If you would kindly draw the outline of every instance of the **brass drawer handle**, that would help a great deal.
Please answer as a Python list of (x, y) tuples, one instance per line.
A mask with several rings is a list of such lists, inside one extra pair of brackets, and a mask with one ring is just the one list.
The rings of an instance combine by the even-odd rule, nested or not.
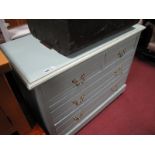
[(86, 74), (85, 73), (81, 75), (80, 79), (83, 81), (87, 80), (86, 79)]
[(118, 89), (118, 85), (116, 84), (110, 89), (113, 91), (117, 91)]
[(74, 116), (73, 119), (74, 121), (78, 121), (82, 119), (81, 118), (83, 115), (82, 111), (79, 115), (80, 116)]
[(73, 82), (72, 83), (76, 85), (77, 86), (81, 85), (80, 84), (80, 81), (75, 79), (71, 81)]
[(77, 86), (81, 85), (82, 84), (83, 84), (86, 79), (86, 74), (84, 72), (80, 77), (80, 79), (78, 80), (76, 79), (72, 80), (72, 83), (76, 85)]
[(81, 96), (79, 101), (76, 100), (71, 103), (75, 104), (77, 106), (83, 103), (85, 96), (86, 95), (83, 95)]
[(122, 52), (119, 52), (118, 55), (120, 58), (123, 56)]
[(127, 53), (126, 52), (126, 48), (123, 49), (123, 54)]
[(82, 95), (80, 98), (80, 102), (83, 102), (85, 97), (85, 95)]
[(117, 75), (115, 76), (123, 74), (123, 70), (122, 67), (119, 67), (115, 72), (114, 70), (114, 75)]
[(120, 58), (124, 56), (126, 52), (126, 48), (124, 48), (122, 52), (121, 50), (118, 54), (118, 55)]

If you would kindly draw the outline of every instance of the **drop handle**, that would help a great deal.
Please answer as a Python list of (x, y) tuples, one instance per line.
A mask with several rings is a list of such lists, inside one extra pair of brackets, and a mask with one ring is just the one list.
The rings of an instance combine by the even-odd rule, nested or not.
[(81, 75), (80, 79), (84, 81), (86, 80), (86, 74), (85, 73)]
[(79, 121), (80, 119), (81, 118), (76, 116), (72, 118), (76, 121)]
[(118, 55), (120, 58), (123, 56), (122, 52), (119, 52)]
[(86, 74), (84, 72), (80, 77), (80, 79), (78, 80), (76, 79), (72, 80), (72, 83), (76, 85), (77, 86), (81, 85), (82, 84), (83, 84), (86, 79)]
[(79, 86), (81, 84), (79, 80), (74, 79), (73, 81), (72, 79), (72, 83), (76, 85), (77, 86)]
[(83, 115), (82, 111), (79, 115), (80, 116), (74, 116), (73, 119), (74, 121), (78, 121), (82, 119), (81, 118)]
[(81, 96), (79, 101), (75, 100), (76, 101), (72, 101), (73, 104), (77, 106), (83, 103), (85, 96), (86, 95), (83, 95)]
[(126, 48), (124, 48), (122, 52), (121, 50), (118, 54), (119, 57), (123, 57), (126, 52)]
[(113, 92), (117, 91), (118, 89), (118, 85), (116, 83), (111, 89)]
[(123, 54), (127, 53), (126, 52), (126, 48), (124, 49), (123, 50)]
[(122, 67), (120, 67), (115, 71), (114, 72), (115, 75), (119, 75), (123, 74), (123, 70)]

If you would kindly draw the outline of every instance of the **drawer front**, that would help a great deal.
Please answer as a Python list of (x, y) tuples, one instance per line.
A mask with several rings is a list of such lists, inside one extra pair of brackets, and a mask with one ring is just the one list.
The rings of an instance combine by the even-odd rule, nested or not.
[(104, 73), (103, 72), (102, 76), (101, 76), (92, 83), (91, 82), (90, 86), (81, 91), (77, 94), (69, 99), (65, 102), (66, 101), (58, 102), (60, 103), (50, 108), (51, 109), (50, 113), (52, 118), (53, 118), (53, 122), (56, 123), (62, 119), (63, 119), (68, 116), (67, 115), (76, 110), (80, 107), (87, 103), (90, 98), (99, 90), (106, 85), (107, 82), (108, 84), (108, 81), (112, 81), (112, 80), (120, 78), (122, 75), (127, 73), (128, 72), (130, 59), (127, 59), (125, 65), (119, 65), (114, 67), (116, 68), (112, 68), (113, 66), (106, 69), (108, 71)]
[(133, 36), (129, 38), (117, 44), (117, 45), (110, 48), (106, 51), (105, 61), (106, 65), (108, 65), (112, 63), (114, 61), (118, 59), (120, 60), (124, 59), (124, 58), (128, 53), (133, 54), (135, 50), (135, 42), (137, 41), (137, 37), (135, 36)]
[(59, 124), (56, 125), (56, 130), (58, 134), (64, 134), (68, 132), (70, 130), (77, 125), (86, 117), (92, 112), (99, 106), (107, 99), (113, 94), (124, 84), (126, 77), (125, 75), (124, 77), (116, 81), (115, 80), (107, 84), (105, 88), (100, 90), (101, 91), (97, 92), (96, 97), (94, 96), (89, 103), (84, 105), (84, 106), (80, 108), (75, 112), (68, 116), (64, 121)]
[(51, 100), (56, 101), (60, 99), (60, 93), (62, 97), (63, 96), (66, 95), (67, 92), (76, 91), (83, 85), (85, 85), (90, 78), (96, 74), (100, 73), (103, 69), (104, 65), (104, 52), (102, 53), (97, 55), (86, 61), (81, 63), (82, 64), (77, 65), (61, 74), (53, 78), (42, 85), (41, 84), (40, 88), (42, 91), (44, 98), (47, 102)]

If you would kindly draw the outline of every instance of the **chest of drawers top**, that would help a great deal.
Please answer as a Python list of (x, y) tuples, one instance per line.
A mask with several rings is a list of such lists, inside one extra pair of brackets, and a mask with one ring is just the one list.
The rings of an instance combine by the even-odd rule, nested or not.
[(28, 89), (32, 89), (37, 86), (41, 84), (67, 70), (83, 62), (96, 55), (105, 51), (109, 48), (143, 30), (144, 28), (142, 25), (136, 24), (127, 31), (124, 32), (105, 39), (84, 49), (84, 51), (80, 51), (71, 55), (68, 57), (66, 57), (60, 54), (56, 51), (52, 49), (49, 49), (40, 43), (39, 40), (35, 39), (32, 35), (29, 35), (25, 37), (17, 39), (13, 41), (2, 44), (0, 47), (8, 58), (11, 63), (11, 64), (16, 71), (24, 82)]

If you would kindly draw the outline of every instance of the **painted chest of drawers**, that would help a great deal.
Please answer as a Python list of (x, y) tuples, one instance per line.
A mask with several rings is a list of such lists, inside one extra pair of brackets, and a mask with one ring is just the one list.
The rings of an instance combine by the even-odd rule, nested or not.
[(47, 49), (34, 38), (30, 35), (1, 45), (1, 47), (11, 63), (17, 75), (22, 82), (19, 82), (19, 86), (25, 97), (34, 109), (35, 113), (37, 114), (43, 125), (49, 134), (74, 134), (82, 127), (102, 110), (124, 91), (126, 86), (126, 81), (134, 55), (141, 31), (145, 28), (142, 26), (137, 24), (126, 31), (120, 33), (100, 41), (68, 57), (61, 55), (54, 50)]

